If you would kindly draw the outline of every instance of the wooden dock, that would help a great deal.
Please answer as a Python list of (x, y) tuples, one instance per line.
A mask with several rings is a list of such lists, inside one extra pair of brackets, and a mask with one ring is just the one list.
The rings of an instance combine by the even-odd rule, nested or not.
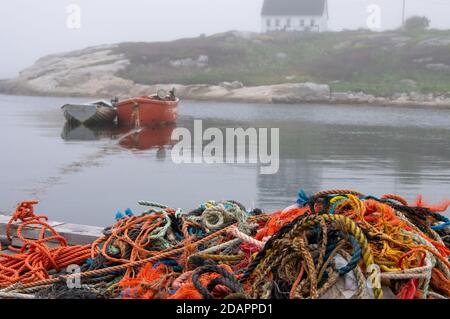
[[(103, 228), (94, 226), (73, 224), (63, 222), (49, 221), (48, 224), (54, 228), (58, 233), (66, 239), (69, 245), (83, 245), (92, 243), (96, 239), (102, 236)], [(10, 216), (0, 215), (0, 240), (2, 249), (6, 249), (11, 244), (15, 247), (21, 247), (22, 243), (18, 238), (14, 236), (11, 242), (7, 241), (6, 236), (6, 226), (10, 219)], [(40, 225), (32, 226), (25, 227), (22, 231), (22, 235), (26, 238), (32, 240), (38, 239), (39, 235)], [(11, 234), (15, 236), (18, 225), (14, 223), (11, 228)], [(47, 235), (51, 235), (48, 231)]]

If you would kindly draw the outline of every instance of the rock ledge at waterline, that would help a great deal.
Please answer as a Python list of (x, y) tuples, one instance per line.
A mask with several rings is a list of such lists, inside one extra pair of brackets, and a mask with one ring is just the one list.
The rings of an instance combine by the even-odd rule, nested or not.
[(22, 95), (65, 96), (84, 96), (108, 98), (116, 96), (120, 97), (139, 96), (155, 92), (159, 88), (171, 89), (175, 87), (179, 96), (183, 99), (259, 103), (284, 103), (288, 104), (301, 103), (352, 104), (361, 104), (411, 106), (429, 106), (450, 108), (450, 93), (444, 94), (423, 94), (418, 92), (398, 93), (390, 97), (379, 97), (361, 92), (332, 92), (329, 85), (306, 82), (247, 87), (238, 81), (221, 83), (217, 85), (185, 85), (177, 84), (145, 85), (135, 83), (131, 80), (122, 78), (117, 74), (129, 65), (130, 61), (123, 55), (115, 53), (115, 45), (104, 45), (67, 53), (50, 55), (40, 59), (32, 66), (22, 71), (18, 77), (14, 79), (0, 81), (0, 93)]

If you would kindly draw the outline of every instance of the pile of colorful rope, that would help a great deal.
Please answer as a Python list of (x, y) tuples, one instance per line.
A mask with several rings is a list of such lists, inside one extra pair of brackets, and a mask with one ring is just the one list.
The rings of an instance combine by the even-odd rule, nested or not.
[[(147, 209), (138, 216), (129, 211), (117, 214), (117, 224), (104, 230), (104, 236), (95, 241), (89, 248), (90, 258), (74, 258), (70, 262), (81, 265), (80, 275), (35, 276), (34, 268), (23, 268), (23, 281), (20, 276), (13, 282), (22, 282), (7, 291), (12, 294), (45, 298), (84, 298), (165, 299), (232, 299), (263, 298), (302, 299), (331, 298), (360, 299), (364, 298), (433, 299), (450, 297), (449, 229), (450, 221), (442, 214), (450, 205), (450, 201), (434, 206), (426, 204), (421, 197), (411, 204), (399, 196), (387, 195), (377, 198), (349, 190), (331, 190), (308, 196), (301, 190), (295, 205), (273, 213), (263, 213), (258, 209), (249, 212), (239, 203), (232, 201), (208, 202), (188, 213), (156, 203), (140, 202)], [(63, 284), (76, 276), (81, 276), (81, 288), (70, 290)], [(0, 262), (5, 267), (5, 258)]]

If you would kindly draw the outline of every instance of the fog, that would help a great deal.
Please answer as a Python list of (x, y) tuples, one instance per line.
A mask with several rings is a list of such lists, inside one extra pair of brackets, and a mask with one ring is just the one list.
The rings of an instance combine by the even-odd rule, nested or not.
[[(0, 78), (14, 77), (20, 70), (30, 65), (39, 57), (48, 54), (78, 49), (93, 45), (130, 41), (163, 41), (233, 30), (260, 31), (260, 12), (264, 0), (89, 0), (1, 0), (0, 5), (0, 41), (1, 45)], [(354, 29), (365, 27), (368, 15), (367, 9), (370, 4), (378, 4), (381, 9), (381, 30), (397, 28), (401, 25), (403, 0), (329, 0), (330, 21), (329, 26), (330, 30)], [(431, 27), (436, 28), (450, 28), (450, 0), (406, 0), (406, 16), (423, 15), (431, 19)], [(80, 28), (73, 29), (66, 26), (69, 15), (67, 11), (69, 4), (77, 4), (81, 10)]]

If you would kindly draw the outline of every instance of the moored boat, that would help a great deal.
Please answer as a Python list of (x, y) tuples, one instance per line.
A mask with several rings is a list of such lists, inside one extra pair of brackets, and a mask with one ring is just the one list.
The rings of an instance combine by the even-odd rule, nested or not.
[(62, 108), (64, 115), (68, 122), (87, 125), (95, 125), (108, 124), (113, 123), (116, 117), (116, 111), (112, 103), (102, 100), (98, 100), (100, 101), (96, 101), (84, 104), (65, 104)]
[(128, 99), (117, 103), (116, 106), (118, 121), (119, 126), (132, 127), (149, 127), (167, 124), (176, 122), (178, 117), (178, 111), (177, 111), (179, 100), (176, 96), (173, 89), (168, 96), (164, 90), (160, 90), (157, 94), (149, 96), (142, 96)]

